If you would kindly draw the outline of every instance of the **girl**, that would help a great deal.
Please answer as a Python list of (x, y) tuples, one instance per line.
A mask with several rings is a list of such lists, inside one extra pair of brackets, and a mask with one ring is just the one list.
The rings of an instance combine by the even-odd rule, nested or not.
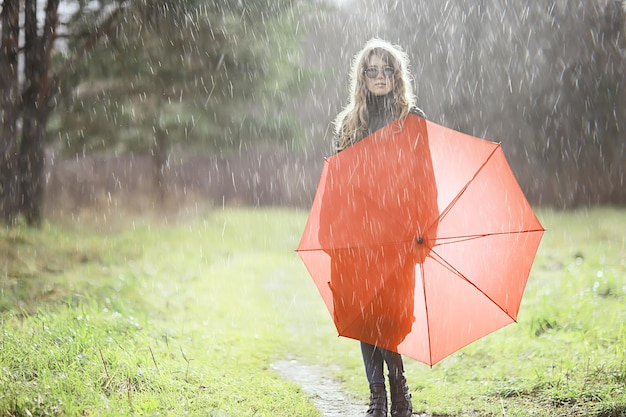
[[(399, 120), (401, 125), (410, 112), (424, 118), (424, 113), (415, 105), (406, 55), (400, 48), (382, 40), (372, 39), (366, 43), (364, 47), (354, 58), (351, 73), (351, 89), (348, 104), (335, 120), (335, 130), (336, 136), (333, 143), (334, 152), (340, 152), (393, 121)], [(366, 374), (370, 389), (370, 405), (365, 417), (387, 417), (387, 395), (383, 365), (387, 364), (391, 399), (391, 417), (410, 417), (412, 413), (411, 395), (407, 386), (401, 354), (361, 341), (361, 348)]]

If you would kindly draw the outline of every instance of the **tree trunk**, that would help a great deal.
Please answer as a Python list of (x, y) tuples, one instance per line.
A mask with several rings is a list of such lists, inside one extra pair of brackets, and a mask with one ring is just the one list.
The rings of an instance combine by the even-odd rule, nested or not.
[(51, 55), (55, 32), (58, 20), (58, 12), (59, 0), (48, 0), (45, 12), (45, 19), (42, 33), (39, 37), (36, 18), (37, 8), (36, 0), (25, 0), (25, 87), (23, 101), (23, 124), (22, 139), (19, 151), (19, 163), (21, 202), (21, 211), (29, 225), (38, 226), (42, 220), (42, 213), (44, 181), (44, 148), (46, 128), (50, 109), (49, 100), (51, 93), (49, 89), (49, 75), (51, 64)]
[(47, 116), (34, 111), (25, 109), (24, 115), (23, 136), (20, 148), (19, 162), (21, 187), (21, 211), (29, 225), (34, 226), (40, 226), (42, 219), (43, 191), (44, 191), (44, 145)]
[(19, 211), (17, 163), (17, 120), (19, 116), (18, 82), (19, 24), (19, 0), (5, 0), (2, 8), (1, 19), (2, 28), (0, 58), (0, 216), (6, 225), (14, 224)]

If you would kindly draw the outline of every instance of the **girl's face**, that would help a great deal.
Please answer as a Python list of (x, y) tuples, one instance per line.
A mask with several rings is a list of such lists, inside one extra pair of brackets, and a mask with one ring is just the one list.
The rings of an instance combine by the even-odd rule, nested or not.
[(364, 76), (367, 89), (375, 96), (385, 96), (393, 90), (395, 68), (389, 64), (387, 60), (385, 60), (378, 55), (372, 55), (369, 60), (364, 71)]

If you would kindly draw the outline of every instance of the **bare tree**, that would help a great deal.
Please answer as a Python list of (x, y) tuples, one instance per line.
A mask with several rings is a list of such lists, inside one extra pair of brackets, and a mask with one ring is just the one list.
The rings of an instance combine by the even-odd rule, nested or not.
[[(12, 225), (21, 213), (29, 225), (40, 225), (44, 180), (44, 146), (48, 121), (60, 81), (68, 72), (70, 67), (106, 33), (111, 30), (127, 0), (116, 0), (108, 18), (87, 33), (81, 33), (82, 45), (75, 56), (69, 58), (58, 74), (53, 74), (52, 57), (59, 24), (59, 10), (60, 0), (47, 0), (43, 12), (43, 22), (40, 27), (37, 0), (4, 0), (2, 7), (2, 49), (0, 53), (0, 110), (2, 114), (0, 129), (2, 136), (0, 142), (0, 215), (7, 225)], [(20, 28), (19, 19), (21, 9), (23, 13), (24, 46), (20, 49), (19, 42)], [(19, 51), (23, 51), (24, 61), (22, 78), (18, 75)]]
[(22, 102), (22, 137), (19, 150), (18, 169), (20, 181), (19, 187), (21, 198), (20, 207), (29, 225), (38, 225), (41, 220), (41, 208), (43, 192), (44, 147), (45, 133), (48, 116), (50, 112), (50, 98), (53, 93), (49, 88), (50, 65), (54, 39), (54, 33), (57, 28), (59, 0), (48, 0), (45, 10), (45, 18), (42, 31), (40, 36), (37, 21), (37, 0), (25, 0), (25, 43), (24, 88)]
[(0, 56), (0, 113), (1, 117), (0, 132), (0, 212), (5, 223), (11, 223), (18, 209), (17, 150), (17, 124), (19, 109), (18, 87), (19, 19), (19, 0), (5, 0), (2, 10), (1, 17), (2, 30)]

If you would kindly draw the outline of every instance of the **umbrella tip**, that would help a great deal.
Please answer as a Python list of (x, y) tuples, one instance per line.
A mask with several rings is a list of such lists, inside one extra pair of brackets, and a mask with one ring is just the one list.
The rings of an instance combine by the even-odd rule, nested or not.
[(416, 243), (419, 244), (423, 244), (424, 240), (422, 236), (418, 236), (416, 239)]

